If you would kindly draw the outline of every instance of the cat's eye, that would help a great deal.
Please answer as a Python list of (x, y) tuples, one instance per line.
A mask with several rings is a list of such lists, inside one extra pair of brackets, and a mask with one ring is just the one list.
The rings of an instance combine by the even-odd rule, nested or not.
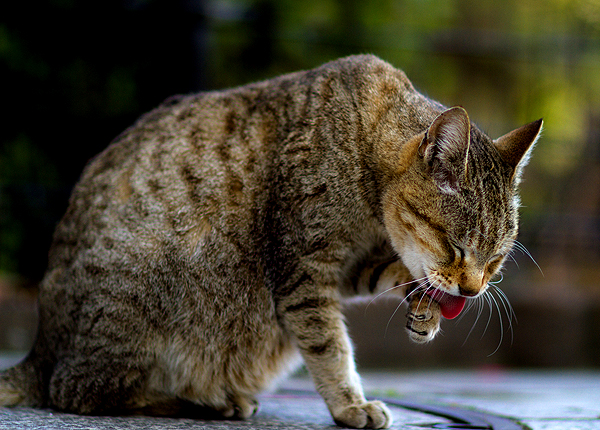
[(488, 262), (486, 266), (486, 270), (490, 273), (491, 273), (495, 272), (498, 267), (502, 262), (504, 258), (504, 254), (496, 254), (488, 260)]
[(489, 259), (489, 263), (499, 263), (504, 257), (504, 255), (502, 254), (497, 254), (495, 255)]
[(449, 242), (451, 247), (454, 252), (454, 259), (458, 259), (459, 261), (463, 261), (465, 257), (465, 252), (463, 248), (455, 243), (451, 241)]

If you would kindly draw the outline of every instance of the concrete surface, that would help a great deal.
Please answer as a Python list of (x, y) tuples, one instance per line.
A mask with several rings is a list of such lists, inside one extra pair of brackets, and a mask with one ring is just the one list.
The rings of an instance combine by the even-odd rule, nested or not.
[[(489, 369), (485, 370), (440, 370), (409, 372), (362, 371), (364, 385), (370, 396), (391, 400), (390, 408), (395, 420), (393, 428), (411, 430), (436, 429), (479, 429), (502, 430), (521, 428), (535, 430), (600, 430), (600, 371), (571, 371), (567, 370), (539, 371)], [(206, 421), (185, 418), (123, 417), (84, 417), (51, 411), (26, 408), (0, 408), (0, 429), (65, 429), (69, 430), (102, 429), (128, 430), (141, 428), (158, 430), (169, 429), (312, 429), (336, 428), (322, 400), (314, 394), (312, 383), (307, 376), (298, 376), (283, 382), (277, 392), (260, 396), (261, 408), (257, 415), (246, 421)], [(0, 367), (6, 367), (20, 357), (3, 355), (0, 359)], [(459, 421), (455, 416), (474, 416), (474, 421)], [(407, 409), (406, 404), (422, 405), (422, 410)], [(435, 413), (437, 406), (442, 412)]]
[(385, 394), (386, 387), (392, 387), (393, 393), (416, 402), (452, 405), (512, 418), (522, 424), (533, 430), (600, 430), (600, 372), (596, 370), (557, 370), (540, 371), (522, 370), (504, 371), (500, 370), (474, 371), (435, 371), (408, 373), (369, 373), (365, 379), (365, 385), (368, 390)]

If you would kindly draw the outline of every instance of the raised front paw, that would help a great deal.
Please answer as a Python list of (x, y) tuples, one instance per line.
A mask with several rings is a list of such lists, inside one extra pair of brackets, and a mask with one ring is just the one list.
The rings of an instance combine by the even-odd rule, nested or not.
[(353, 428), (371, 428), (375, 429), (384, 428), (389, 428), (392, 422), (391, 413), (382, 401), (371, 401), (360, 404), (348, 406), (333, 413), (334, 420), (338, 425)]
[(439, 331), (440, 325), (441, 309), (438, 303), (425, 294), (413, 294), (410, 299), (408, 307), (407, 320), (406, 328), (410, 339), (417, 343), (425, 343), (431, 341)]

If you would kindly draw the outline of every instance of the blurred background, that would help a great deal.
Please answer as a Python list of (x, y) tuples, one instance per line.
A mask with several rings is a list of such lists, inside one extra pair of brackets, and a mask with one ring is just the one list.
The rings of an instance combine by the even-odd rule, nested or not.
[(394, 313), (397, 303), (377, 299), (376, 303), (349, 306), (348, 319), (360, 366), (410, 367), (445, 366), (492, 368), (522, 366), (600, 367), (600, 0), (264, 0), (260, 1), (190, 0), (40, 0), (0, 3), (0, 161), (0, 351), (27, 351), (35, 337), (37, 284), (43, 275), (53, 228), (66, 209), (68, 196), (86, 162), (138, 117), (172, 94), (229, 87), (300, 69), (310, 68), (341, 56), (372, 52), (404, 70), (419, 90), (447, 105), (464, 105), (473, 120), (493, 138), (543, 116), (545, 131), (525, 172), (520, 240), (536, 261), (518, 250), (508, 263), (500, 286), (509, 298), (517, 318), (509, 320), (504, 304), (486, 306), (480, 316), (475, 308), (461, 319), (443, 322), (443, 334), (428, 346), (411, 345), (404, 331), (404, 309)]

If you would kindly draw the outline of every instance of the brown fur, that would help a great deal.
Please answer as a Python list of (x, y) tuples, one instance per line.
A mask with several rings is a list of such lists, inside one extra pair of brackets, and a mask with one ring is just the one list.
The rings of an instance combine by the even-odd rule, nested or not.
[[(392, 419), (383, 403), (365, 401), (340, 310), (343, 297), (386, 292), (409, 297), (408, 332), (417, 343), (432, 339), (440, 325), (440, 306), (423, 293), (430, 286), (471, 297), (483, 293), (491, 276), (498, 271), (517, 234), (516, 187), (524, 159), (540, 130), (540, 120), (494, 142), (473, 126), (462, 108), (447, 109), (417, 93), (403, 73), (373, 56), (355, 56), (328, 63), (321, 67), (230, 90), (173, 98), (143, 117), (87, 166), (71, 197), (69, 208), (56, 230), (48, 270), (40, 288), (40, 323), (38, 339), (27, 360), (0, 376), (0, 404), (50, 407), (82, 414), (138, 412), (160, 414), (213, 410), (222, 416), (245, 418), (256, 411), (255, 396), (302, 357), (336, 422), (353, 427), (388, 427)], [(408, 282), (427, 276), (427, 284)]]

